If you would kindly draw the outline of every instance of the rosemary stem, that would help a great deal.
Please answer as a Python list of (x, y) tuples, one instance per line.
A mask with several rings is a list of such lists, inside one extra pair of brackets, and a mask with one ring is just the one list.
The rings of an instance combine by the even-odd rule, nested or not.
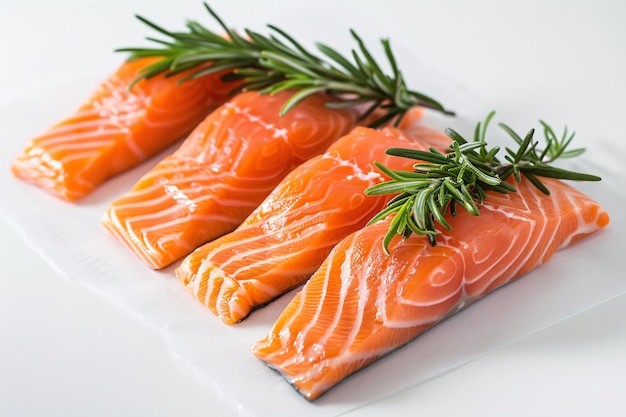
[[(573, 136), (564, 133), (562, 141), (556, 140), (552, 129), (542, 121), (548, 145), (544, 151), (537, 150), (537, 143), (532, 141), (533, 129), (523, 138), (505, 125), (499, 124), (520, 147), (516, 150), (506, 148), (505, 162), (501, 162), (497, 157), (500, 147), (488, 148), (485, 140), (486, 128), (494, 113), (490, 113), (481, 128), (481, 123), (476, 126), (473, 143), (451, 129), (445, 130), (453, 142), (445, 154), (433, 148), (429, 152), (398, 148), (387, 149), (388, 154), (422, 161), (413, 165), (413, 171), (409, 174), (391, 170), (377, 163), (381, 171), (392, 177), (391, 181), (380, 183), (366, 190), (366, 195), (393, 194), (402, 191), (372, 220), (377, 221), (395, 213), (397, 217), (404, 217), (395, 220), (393, 233), (407, 237), (414, 233), (421, 235), (427, 234), (430, 244), (436, 245), (437, 223), (449, 230), (450, 226), (445, 217), (446, 213), (455, 216), (457, 207), (462, 207), (472, 215), (481, 215), (478, 207), (488, 196), (487, 191), (502, 193), (516, 192), (516, 188), (509, 182), (503, 182), (511, 175), (520, 182), (523, 175), (534, 186), (547, 196), (551, 192), (539, 177), (584, 181), (600, 181), (599, 177), (592, 175), (565, 170), (547, 164), (560, 158), (580, 155), (585, 149), (566, 150)], [(397, 205), (400, 196), (405, 201), (412, 197), (411, 209)], [(389, 244), (386, 239), (382, 245)]]
[[(370, 119), (370, 126), (375, 127), (391, 121), (399, 122), (410, 107), (421, 106), (450, 115), (455, 114), (430, 97), (407, 88), (388, 40), (382, 39), (381, 44), (393, 73), (388, 76), (355, 31), (351, 33), (357, 45), (346, 58), (333, 48), (322, 44), (315, 44), (320, 55), (309, 51), (296, 41), (294, 37), (276, 26), (267, 25), (271, 32), (268, 36), (246, 29), (243, 36), (228, 27), (213, 9), (205, 3), (205, 7), (225, 37), (193, 21), (187, 23), (188, 32), (169, 31), (138, 15), (139, 20), (169, 40), (158, 40), (148, 36), (147, 40), (158, 44), (156, 48), (119, 48), (120, 52), (130, 52), (130, 59), (152, 56), (162, 57), (161, 61), (149, 66), (133, 84), (139, 80), (161, 74), (170, 75), (184, 70), (192, 72), (185, 79), (200, 77), (212, 72), (207, 66), (229, 70), (224, 79), (242, 81), (237, 89), (259, 90), (263, 93), (273, 93), (289, 88), (297, 89), (284, 110), (288, 111), (305, 98), (314, 89), (333, 94), (327, 105), (338, 107), (340, 101), (346, 107), (366, 102), (372, 102), (371, 113), (377, 116)], [(382, 111), (373, 113), (376, 108)]]

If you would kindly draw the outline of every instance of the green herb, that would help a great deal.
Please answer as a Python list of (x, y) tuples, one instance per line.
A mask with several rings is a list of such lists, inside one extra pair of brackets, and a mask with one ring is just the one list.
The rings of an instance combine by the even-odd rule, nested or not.
[(370, 224), (395, 213), (383, 242), (384, 249), (388, 254), (388, 246), (394, 236), (426, 235), (432, 245), (436, 244), (437, 224), (449, 230), (451, 228), (445, 217), (448, 212), (454, 217), (459, 206), (474, 215), (479, 216), (478, 206), (487, 196), (486, 191), (505, 193), (517, 191), (514, 186), (504, 181), (513, 174), (518, 183), (523, 175), (544, 194), (549, 194), (548, 188), (540, 181), (539, 177), (586, 181), (599, 181), (601, 177), (561, 169), (548, 165), (558, 159), (577, 156), (584, 152), (583, 148), (568, 150), (575, 133), (568, 135), (567, 126), (560, 140), (546, 122), (540, 121), (544, 129), (545, 145), (542, 151), (538, 148), (539, 142), (533, 140), (534, 128), (523, 138), (506, 125), (498, 124), (518, 145), (517, 151), (507, 147), (503, 163), (498, 159), (499, 147), (488, 148), (485, 138), (487, 128), (495, 113), (491, 112), (482, 124), (477, 123), (473, 141), (468, 141), (451, 128), (445, 132), (454, 141), (444, 154), (433, 148), (427, 151), (398, 148), (387, 149), (387, 154), (418, 160), (413, 171), (394, 171), (376, 162), (377, 167), (391, 179), (371, 187), (364, 192), (368, 195), (397, 194), (380, 213), (370, 220)]
[(290, 35), (276, 26), (268, 25), (271, 32), (268, 36), (246, 29), (243, 36), (228, 27), (218, 15), (205, 3), (205, 7), (226, 35), (222, 36), (193, 21), (187, 23), (188, 32), (171, 32), (137, 15), (138, 19), (170, 40), (163, 40), (152, 38), (146, 38), (160, 46), (152, 48), (120, 48), (117, 52), (131, 52), (130, 60), (145, 57), (162, 57), (157, 62), (147, 67), (136, 81), (163, 73), (168, 76), (184, 71), (192, 70), (185, 79), (200, 77), (225, 70), (224, 81), (240, 81), (233, 92), (244, 90), (257, 90), (263, 93), (274, 93), (287, 89), (297, 90), (285, 104), (281, 111), (282, 115), (310, 95), (324, 91), (333, 97), (327, 106), (333, 108), (344, 108), (362, 104), (367, 109), (361, 117), (366, 117), (379, 108), (384, 112), (371, 123), (372, 128), (393, 121), (397, 124), (408, 110), (415, 106), (421, 106), (450, 114), (440, 103), (425, 95), (407, 88), (388, 40), (380, 40), (393, 75), (386, 74), (356, 32), (350, 31), (359, 48), (352, 50), (352, 61), (324, 43), (316, 45), (323, 58), (307, 50)]

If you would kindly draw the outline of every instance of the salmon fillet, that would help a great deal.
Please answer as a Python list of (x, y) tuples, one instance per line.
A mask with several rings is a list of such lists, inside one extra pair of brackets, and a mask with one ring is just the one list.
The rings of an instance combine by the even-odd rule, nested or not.
[[(347, 235), (363, 227), (388, 201), (387, 196), (366, 197), (364, 193), (366, 188), (387, 179), (379, 174), (372, 161), (378, 161), (393, 169), (408, 169), (413, 165), (405, 159), (385, 155), (385, 150), (391, 147), (410, 147), (416, 149), (427, 149), (420, 142), (407, 137), (397, 129), (389, 128), (380, 131), (358, 126), (352, 132), (338, 140), (322, 155), (312, 159), (293, 170), (236, 230), (200, 247), (187, 256), (176, 272), (178, 279), (195, 298), (204, 304), (226, 324), (233, 324), (247, 317), (253, 309), (269, 302), (308, 279), (324, 260), (334, 245)], [(419, 133), (422, 138), (436, 135), (424, 129)]]
[(63, 199), (73, 201), (88, 195), (93, 189), (107, 179), (134, 166), (167, 147), (191, 131), (206, 115), (209, 111), (226, 101), (234, 84), (222, 82), (219, 73), (197, 79), (179, 83), (185, 72), (172, 77), (157, 76), (148, 80), (141, 80), (129, 91), (128, 86), (140, 75), (140, 70), (159, 58), (145, 58), (124, 63), (115, 73), (102, 83), (88, 100), (73, 114), (30, 141), (23, 151), (17, 156), (12, 165), (12, 172), (18, 178), (33, 184)]
[(269, 333), (252, 348), (253, 354), (279, 372), (308, 400), (315, 399), (353, 373), (402, 346), (447, 317), (487, 294), (527, 273), (547, 261), (559, 250), (607, 225), (609, 221), (608, 214), (593, 200), (561, 181), (546, 178), (542, 180), (552, 192), (550, 196), (545, 195), (523, 178), (516, 193), (504, 194), (489, 192), (477, 218), (461, 209), (455, 218), (447, 218), (453, 230), (442, 230), (436, 246), (431, 246), (425, 237), (413, 235), (406, 239), (397, 236), (391, 243), (389, 256), (382, 250), (382, 241), (389, 227), (390, 219), (383, 220), (353, 233), (338, 244), (318, 270), (284, 310)]
[(280, 109), (294, 91), (284, 91), (273, 95), (262, 95), (254, 91), (238, 95), (210, 114), (189, 136), (180, 147), (137, 182), (130, 192), (113, 202), (104, 215), (103, 224), (147, 264), (154, 269), (162, 268), (187, 255), (201, 245), (235, 229), (294, 167), (324, 151), (330, 144), (353, 128), (359, 114), (354, 110), (334, 110), (324, 107), (328, 97), (320, 94), (308, 98), (283, 116), (279, 115)]

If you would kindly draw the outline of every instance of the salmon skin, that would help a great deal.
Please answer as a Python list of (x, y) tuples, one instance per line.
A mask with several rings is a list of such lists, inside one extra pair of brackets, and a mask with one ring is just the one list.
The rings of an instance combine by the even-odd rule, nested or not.
[(185, 72), (171, 77), (158, 76), (137, 82), (129, 91), (130, 84), (139, 76), (142, 69), (158, 58), (144, 58), (123, 63), (115, 73), (102, 83), (87, 101), (72, 115), (31, 140), (22, 152), (17, 156), (12, 165), (13, 174), (20, 179), (33, 184), (65, 200), (75, 201), (89, 194), (97, 186), (107, 179), (136, 165), (185, 136), (213, 109), (227, 100), (234, 84), (220, 81), (221, 73), (179, 83)]
[(113, 202), (104, 215), (103, 224), (147, 264), (154, 269), (162, 268), (187, 255), (201, 245), (235, 229), (263, 200), (290, 170), (307, 160), (321, 153), (332, 143), (351, 129), (359, 118), (356, 110), (332, 110), (323, 105), (329, 98), (322, 94), (313, 95), (281, 117), (280, 109), (294, 91), (284, 91), (273, 95), (249, 92), (238, 95), (210, 114), (188, 137), (179, 148), (138, 181), (129, 193)]
[(253, 354), (279, 372), (308, 400), (315, 399), (353, 373), (404, 345), (442, 320), (483, 296), (527, 273), (547, 261), (560, 249), (607, 225), (609, 221), (608, 214), (593, 200), (559, 180), (541, 178), (551, 192), (550, 196), (543, 194), (525, 179), (515, 185), (519, 191), (507, 195), (489, 192), (477, 218), (462, 210), (449, 220), (452, 230), (442, 230), (436, 246), (431, 246), (425, 237), (413, 235), (406, 239), (397, 236), (391, 243), (389, 256), (382, 250), (382, 241), (389, 227), (389, 218), (359, 230), (340, 242), (318, 270), (286, 307), (267, 336), (252, 347)]
[[(236, 230), (198, 248), (187, 257), (176, 271), (177, 278), (195, 298), (204, 304), (224, 323), (233, 324), (247, 317), (253, 309), (269, 302), (308, 279), (321, 264), (335, 244), (349, 234), (363, 227), (388, 201), (387, 196), (365, 197), (365, 189), (384, 180), (373, 165), (373, 161), (378, 161), (393, 169), (408, 169), (413, 165), (405, 159), (385, 155), (385, 150), (391, 147), (409, 147), (423, 150), (427, 147), (415, 140), (407, 137), (397, 129), (387, 128), (381, 131), (358, 126), (352, 132), (338, 140), (323, 154), (304, 163), (292, 171)], [(421, 131), (422, 137), (434, 134)]]

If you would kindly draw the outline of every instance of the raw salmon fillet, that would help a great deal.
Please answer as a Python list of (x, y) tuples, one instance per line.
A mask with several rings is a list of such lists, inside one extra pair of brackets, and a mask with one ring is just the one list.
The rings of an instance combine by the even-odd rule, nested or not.
[(405, 240), (397, 236), (391, 243), (389, 257), (382, 249), (383, 238), (389, 226), (389, 218), (357, 231), (340, 242), (318, 270), (284, 310), (267, 336), (253, 347), (253, 354), (279, 372), (307, 399), (315, 399), (348, 376), (407, 343), (437, 323), (476, 300), (543, 264), (559, 250), (607, 225), (609, 221), (608, 214), (592, 199), (561, 181), (541, 178), (551, 191), (551, 196), (544, 195), (526, 180), (516, 185), (518, 192), (507, 195), (489, 192), (477, 218), (461, 209), (455, 218), (447, 218), (453, 230), (441, 232), (436, 246), (431, 246), (425, 237), (413, 235)]
[(185, 72), (172, 77), (157, 76), (147, 80), (142, 80), (128, 89), (133, 80), (140, 75), (140, 70), (159, 58), (145, 58), (124, 63), (114, 74), (102, 83), (88, 100), (72, 115), (31, 140), (13, 162), (12, 169), (15, 176), (40, 187), (56, 196), (72, 201), (85, 196), (105, 180), (138, 164), (186, 135), (213, 109), (226, 101), (234, 84), (221, 82), (220, 73), (179, 83)]
[[(425, 150), (424, 145), (406, 136), (397, 129), (389, 128), (380, 131), (358, 126), (352, 132), (338, 140), (323, 154), (304, 163), (292, 171), (236, 230), (197, 249), (187, 257), (175, 272), (179, 280), (194, 297), (204, 304), (226, 324), (233, 324), (248, 316), (253, 309), (265, 304), (307, 280), (324, 260), (334, 245), (347, 235), (363, 227), (388, 201), (387, 196), (369, 197), (364, 196), (365, 189), (386, 179), (378, 173), (372, 161), (378, 161), (393, 169), (410, 169), (412, 162), (384, 154), (389, 147), (408, 147)], [(436, 136), (436, 132), (422, 130), (420, 137)]]
[(311, 96), (283, 116), (279, 115), (280, 109), (294, 91), (284, 91), (273, 95), (250, 92), (238, 95), (213, 112), (191, 133), (178, 150), (163, 160), (135, 184), (130, 192), (112, 203), (104, 215), (103, 224), (147, 264), (154, 269), (162, 268), (187, 255), (201, 245), (235, 229), (263, 200), (294, 167), (323, 152), (329, 145), (352, 129), (358, 118), (356, 110), (331, 110), (324, 105), (328, 98), (323, 95)]

